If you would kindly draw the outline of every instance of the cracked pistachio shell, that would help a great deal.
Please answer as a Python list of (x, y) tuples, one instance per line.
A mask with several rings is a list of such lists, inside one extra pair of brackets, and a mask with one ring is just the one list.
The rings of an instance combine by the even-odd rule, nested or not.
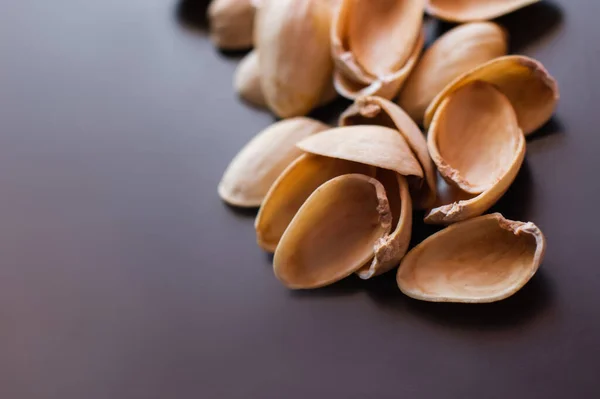
[(403, 259), (397, 273), (397, 283), (403, 293), (415, 299), (435, 302), (486, 303), (498, 301), (509, 297), (518, 291), (531, 279), (538, 269), (545, 253), (545, 238), (536, 224), (507, 220), (499, 212), (455, 224), (429, 237), (410, 251)]
[(428, 14), (442, 20), (461, 23), (463, 22), (489, 20), (496, 18), (537, 2), (541, 0), (429, 0), (426, 9)]
[(415, 122), (421, 124), (427, 107), (435, 97), (448, 84), (457, 77), (475, 67), (507, 53), (507, 36), (504, 30), (497, 24), (490, 22), (475, 22), (458, 26), (450, 30), (438, 38), (424, 53), (408, 77), (399, 94), (397, 102)]
[(329, 180), (315, 190), (299, 209), (283, 235), (274, 255), (273, 264), (275, 275), (286, 286), (293, 289), (306, 289), (322, 287), (338, 281), (359, 270), (373, 255), (373, 249), (390, 231), (392, 223), (392, 216), (384, 187), (378, 180), (359, 174), (348, 174)]
[(266, 195), (255, 221), (255, 227), (258, 245), (266, 251), (274, 252), (282, 236), (289, 224), (308, 197), (322, 184), (338, 176), (348, 174), (362, 174), (373, 177), (375, 173), (375, 168), (363, 164), (308, 154), (299, 157), (286, 168), (273, 184)]
[(219, 194), (224, 201), (232, 205), (244, 207), (259, 207), (272, 184), (286, 167), (303, 153), (294, 146), (298, 141), (311, 135), (326, 130), (329, 126), (315, 120), (305, 117), (298, 117), (276, 122), (255, 136), (251, 141), (246, 144), (230, 163), (218, 187)]
[(437, 109), (445, 98), (453, 92), (474, 81), (479, 80), (492, 84), (509, 99), (515, 110), (519, 124), (525, 135), (532, 133), (550, 119), (559, 99), (559, 90), (555, 80), (538, 61), (524, 56), (512, 55), (497, 58), (479, 66), (453, 80), (439, 93), (426, 110), (424, 121), (424, 127), (428, 128)]
[(423, 21), (424, 0), (372, 0), (368, 1), (342, 0), (334, 15), (331, 37), (333, 57), (336, 65), (335, 82), (336, 88), (341, 95), (351, 99), (364, 95), (376, 95), (390, 99), (395, 96), (412, 68), (415, 64), (423, 45), (422, 25)]
[(375, 243), (373, 253), (373, 259), (366, 265), (356, 272), (360, 278), (367, 279), (387, 272), (397, 266), (407, 250), (410, 243), (412, 228), (412, 203), (409, 192), (408, 185), (406, 178), (386, 169), (378, 169), (376, 179), (383, 184), (388, 200), (392, 217), (391, 232), (382, 237)]
[(373, 96), (374, 97), (362, 97), (358, 99), (340, 116), (339, 126), (366, 125), (375, 125), (387, 127), (397, 130), (403, 136), (419, 163), (425, 175), (424, 181), (419, 180), (413, 189), (414, 205), (418, 210), (432, 207), (436, 197), (436, 177), (434, 165), (429, 154), (425, 138), (419, 128), (409, 116), (396, 104), (382, 98)]
[(394, 171), (402, 176), (410, 176), (423, 177), (423, 170), (403, 136), (395, 130), (386, 127), (370, 125), (342, 127), (330, 129), (319, 134), (302, 140), (296, 145), (303, 151), (314, 154), (356, 162)]
[[(242, 59), (236, 70), (234, 77), (234, 89), (243, 100), (259, 108), (267, 108), (260, 81), (260, 71), (258, 61), (258, 53), (254, 49)], [(317, 106), (322, 106), (334, 100), (338, 95), (333, 85), (333, 79), (331, 76), (325, 89)]]
[(330, 30), (332, 10), (330, 5), (320, 0), (263, 0), (257, 12), (255, 31), (255, 44), (258, 51), (258, 61), (260, 68), (260, 82), (265, 101), (270, 109), (281, 118), (305, 115), (319, 103), (331, 79), (333, 67), (330, 50)]
[(469, 194), (478, 194), (491, 189), (507, 172), (516, 160), (516, 156), (522, 136), (514, 110), (508, 99), (491, 84), (480, 81), (476, 81), (459, 89), (448, 96), (438, 110), (428, 134), (428, 149), (439, 172), (444, 179)]
[(210, 27), (210, 36), (213, 42), (217, 47), (228, 50), (237, 50), (249, 48), (253, 47), (253, 36), (255, 8), (250, 0), (213, 0), (207, 9)]

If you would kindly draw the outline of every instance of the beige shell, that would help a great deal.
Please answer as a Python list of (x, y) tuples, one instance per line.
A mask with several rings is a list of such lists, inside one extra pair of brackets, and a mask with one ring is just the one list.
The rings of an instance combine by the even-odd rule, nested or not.
[[(258, 54), (255, 49), (245, 56), (237, 67), (234, 77), (234, 89), (242, 99), (255, 106), (261, 108), (266, 108), (267, 106), (262, 90), (260, 82), (260, 70), (258, 62)], [(321, 106), (327, 104), (335, 99), (338, 95), (333, 85), (333, 77), (330, 78), (324, 92), (321, 97), (317, 106)]]
[(263, 0), (257, 12), (255, 31), (255, 44), (259, 54), (260, 82), (265, 100), (271, 110), (281, 118), (305, 115), (319, 103), (331, 79), (333, 67), (330, 50), (330, 30), (332, 11), (330, 5), (319, 0)]
[(541, 0), (429, 0), (426, 9), (428, 14), (443, 20), (453, 22), (462, 22), (490, 20), (537, 2)]
[(491, 84), (480, 81), (476, 81), (459, 89), (447, 97), (438, 112), (428, 134), (428, 147), (432, 158), (443, 178), (469, 194), (478, 194), (490, 189), (506, 174), (515, 160), (522, 134), (513, 108), (508, 99)]
[(286, 168), (273, 184), (264, 199), (255, 221), (255, 227), (258, 245), (266, 251), (274, 252), (283, 234), (291, 221), (307, 198), (322, 184), (340, 175), (356, 173), (375, 177), (375, 168), (363, 164), (332, 158), (323, 157), (315, 155), (306, 154), (301, 156)]
[(389, 170), (383, 169), (378, 169), (376, 179), (383, 184), (388, 200), (392, 217), (391, 233), (387, 234), (379, 239), (374, 246), (373, 253), (373, 258), (369, 263), (356, 272), (360, 278), (367, 279), (384, 273), (396, 267), (406, 252), (410, 243), (412, 228), (412, 204), (407, 183), (405, 177), (399, 175)]
[(286, 167), (302, 154), (294, 145), (300, 140), (316, 133), (326, 130), (329, 126), (318, 121), (305, 117), (296, 117), (275, 123), (258, 134), (249, 142), (243, 148), (233, 159), (226, 170), (218, 188), (219, 194), (224, 201), (232, 205), (246, 207), (259, 207), (272, 184)]
[(540, 127), (549, 120), (557, 104), (559, 97), (559, 90), (555, 80), (538, 61), (524, 56), (513, 55), (498, 58), (481, 65), (460, 76), (446, 86), (442, 92), (438, 94), (426, 110), (424, 121), (424, 126), (428, 128), (438, 107), (447, 96), (461, 87), (474, 81), (479, 80), (494, 84), (511, 102), (516, 112), (520, 127), (526, 135), (531, 133)]
[(410, 251), (403, 259), (397, 273), (397, 283), (403, 293), (415, 299), (436, 302), (484, 303), (499, 301), (509, 297), (518, 291), (531, 279), (538, 269), (545, 253), (545, 238), (536, 224), (507, 220), (501, 214), (495, 213), (453, 225), (429, 237)]
[(359, 174), (350, 174), (335, 178), (325, 183), (315, 190), (299, 209), (283, 235), (274, 255), (273, 266), (276, 277), (286, 286), (293, 289), (305, 289), (322, 287), (340, 280), (355, 272), (373, 256), (373, 247), (391, 231), (392, 217), (384, 187), (375, 179)]
[(455, 78), (479, 65), (498, 57), (506, 55), (507, 49), (507, 36), (505, 32), (499, 25), (489, 22), (475, 22), (458, 26), (450, 30), (438, 38), (424, 53), (408, 77), (399, 95), (397, 102), (415, 122), (421, 124), (427, 107), (439, 92)]
[(296, 145), (303, 151), (328, 157), (343, 159), (377, 167), (392, 170), (403, 176), (410, 176), (423, 177), (423, 170), (403, 136), (395, 130), (385, 127), (369, 125), (342, 127), (330, 129), (319, 134), (302, 140)]
[(255, 10), (251, 0), (212, 0), (207, 10), (210, 26), (210, 36), (214, 44), (218, 47), (227, 50), (239, 50), (253, 47), (253, 33)]
[(399, 0), (392, 2), (385, 0), (358, 1), (354, 0), (342, 0), (334, 15), (331, 37), (333, 55), (336, 65), (335, 85), (340, 94), (353, 99), (361, 95), (377, 95), (388, 98), (394, 98), (402, 83), (414, 65), (423, 45), (422, 24), (424, 0)]
[(391, 128), (400, 132), (406, 141), (419, 162), (425, 175), (425, 181), (419, 181), (415, 191), (414, 204), (417, 209), (431, 208), (436, 198), (436, 179), (434, 166), (428, 152), (427, 144), (423, 135), (418, 127), (400, 107), (392, 102), (379, 97), (361, 97), (342, 114), (339, 121), (339, 126), (366, 125), (377, 125)]

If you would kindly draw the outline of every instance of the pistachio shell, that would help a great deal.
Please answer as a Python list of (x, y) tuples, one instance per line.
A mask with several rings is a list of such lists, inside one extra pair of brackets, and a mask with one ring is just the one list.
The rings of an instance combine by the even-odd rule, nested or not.
[(410, 197), (407, 183), (405, 178), (389, 170), (383, 169), (378, 169), (376, 179), (383, 184), (388, 200), (392, 216), (391, 233), (387, 234), (379, 239), (374, 246), (374, 256), (371, 262), (360, 269), (357, 273), (360, 278), (367, 279), (384, 273), (396, 267), (406, 252), (410, 243), (412, 228), (412, 203)]
[(386, 127), (366, 125), (358, 126), (341, 127), (330, 129), (319, 134), (302, 140), (296, 145), (303, 151), (328, 157), (343, 159), (377, 167), (392, 170), (403, 176), (410, 176), (423, 177), (423, 171), (403, 136), (395, 130)]
[(298, 158), (287, 167), (272, 185), (259, 210), (255, 223), (258, 245), (267, 251), (273, 252), (277, 246), (281, 237), (298, 210), (317, 187), (335, 177), (346, 174), (356, 173), (371, 176), (375, 176), (375, 168), (361, 164), (338, 159), (306, 154)]
[(261, 87), (267, 104), (274, 113), (283, 118), (305, 115), (318, 104), (331, 79), (333, 67), (330, 51), (330, 40), (331, 6), (319, 0), (264, 0), (257, 12), (255, 35), (259, 58)]
[(424, 42), (424, 34), (421, 33), (419, 36), (410, 56), (404, 65), (396, 71), (384, 76), (372, 78), (365, 78), (367, 82), (360, 82), (355, 79), (357, 75), (350, 75), (345, 73), (340, 69), (334, 70), (334, 85), (339, 94), (348, 99), (354, 100), (362, 96), (377, 96), (388, 99), (391, 99), (395, 97), (419, 59)]
[(396, 95), (406, 77), (416, 62), (423, 45), (423, 38), (421, 30), (424, 6), (424, 0), (372, 0), (368, 1), (342, 0), (333, 17), (332, 38), (332, 52), (336, 64), (335, 85), (341, 95), (353, 99), (362, 95), (378, 95), (390, 99)]
[(299, 209), (283, 235), (275, 253), (273, 262), (275, 275), (287, 287), (295, 289), (304, 289), (321, 287), (338, 281), (357, 271), (368, 260), (373, 256), (373, 247), (390, 232), (392, 217), (384, 187), (375, 179), (359, 174), (350, 174), (335, 178), (325, 183), (315, 190)]
[(210, 35), (212, 40), (217, 47), (228, 50), (236, 50), (250, 48), (253, 44), (253, 33), (255, 10), (254, 6), (250, 0), (212, 0), (207, 11), (210, 24)]
[(424, 53), (408, 77), (399, 95), (397, 102), (415, 122), (421, 124), (425, 110), (438, 93), (455, 78), (479, 65), (506, 54), (507, 50), (507, 36), (504, 30), (495, 23), (487, 22), (476, 22), (458, 26), (450, 30), (438, 38)]
[(440, 173), (446, 180), (468, 193), (477, 194), (490, 189), (498, 182), (511, 166), (514, 161), (522, 134), (513, 108), (508, 99), (490, 84), (478, 80), (459, 89), (447, 97), (439, 108), (428, 134), (428, 145), (430, 154)]
[(553, 113), (559, 98), (558, 86), (554, 79), (538, 61), (524, 56), (513, 55), (498, 58), (481, 65), (460, 76), (446, 86), (442, 92), (438, 94), (426, 110), (424, 121), (424, 126), (428, 128), (438, 107), (447, 96), (461, 87), (476, 80), (484, 81), (495, 85), (511, 102), (516, 112), (520, 127), (526, 135), (531, 133), (548, 121)]
[[(258, 62), (258, 53), (254, 49), (244, 57), (238, 66), (234, 78), (234, 87), (239, 96), (244, 100), (257, 107), (263, 108), (267, 107), (260, 82), (260, 70)], [(333, 78), (328, 80), (328, 84), (325, 89), (317, 106), (322, 106), (334, 100), (338, 95), (333, 85)]]
[(430, 208), (434, 203), (436, 196), (436, 178), (434, 165), (429, 155), (426, 141), (419, 128), (399, 106), (389, 101), (379, 97), (361, 97), (342, 114), (339, 122), (340, 126), (365, 125), (377, 125), (391, 128), (400, 132), (406, 141), (419, 162), (425, 175), (425, 180), (418, 185), (414, 199), (416, 208), (421, 209)]
[(495, 213), (453, 225), (429, 237), (410, 251), (403, 259), (397, 273), (397, 283), (402, 292), (415, 299), (436, 302), (485, 303), (502, 300), (516, 293), (531, 279), (538, 269), (545, 253), (545, 239), (539, 228), (531, 222), (526, 223), (508, 220), (499, 214)]
[(507, 14), (541, 0), (444, 0), (429, 0), (426, 9), (428, 14), (443, 20), (453, 22), (463, 22), (489, 20)]
[(275, 123), (258, 134), (249, 142), (242, 149), (233, 159), (224, 174), (218, 188), (219, 194), (224, 201), (232, 205), (247, 207), (259, 207), (272, 184), (287, 166), (303, 153), (294, 146), (300, 140), (313, 134), (326, 130), (329, 126), (315, 120), (304, 117), (296, 117)]

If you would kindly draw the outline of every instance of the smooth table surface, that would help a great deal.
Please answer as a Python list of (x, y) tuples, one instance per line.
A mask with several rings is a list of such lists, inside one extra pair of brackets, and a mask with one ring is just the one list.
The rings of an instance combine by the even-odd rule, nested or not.
[[(512, 50), (539, 58), (559, 82), (562, 96), (555, 118), (528, 142), (526, 162), (513, 187), (495, 209), (514, 219), (535, 221), (547, 235), (548, 249), (541, 271), (522, 292), (507, 301), (492, 305), (468, 306), (421, 303), (400, 295), (392, 274), (365, 283), (354, 278), (315, 292), (289, 292), (274, 279), (269, 257), (254, 244), (253, 212), (239, 212), (222, 204), (215, 189), (228, 162), (247, 140), (274, 120), (272, 116), (242, 104), (232, 90), (232, 75), (241, 54), (221, 54), (210, 44), (201, 12), (205, 2), (156, 0), (50, 1), (2, 1), (0, 28), (0, 397), (8, 399), (319, 398), (600, 398), (600, 284), (598, 214), (600, 155), (599, 4), (589, 0), (563, 0), (539, 4), (499, 20), (510, 31)], [(340, 101), (315, 116), (332, 120), (348, 103)], [(416, 239), (436, 229), (417, 227)]]

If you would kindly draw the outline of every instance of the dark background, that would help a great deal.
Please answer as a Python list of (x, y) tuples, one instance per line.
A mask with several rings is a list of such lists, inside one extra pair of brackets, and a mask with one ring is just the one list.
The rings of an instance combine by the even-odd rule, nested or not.
[[(600, 345), (600, 282), (598, 228), (600, 150), (599, 5), (589, 0), (546, 1), (499, 20), (510, 31), (512, 51), (539, 58), (559, 82), (562, 96), (555, 118), (529, 141), (526, 162), (513, 187), (496, 208), (508, 217), (537, 223), (547, 235), (548, 250), (541, 270), (526, 288), (508, 301), (490, 305), (469, 306), (420, 303), (400, 295), (392, 274), (365, 283), (353, 278), (315, 292), (289, 292), (273, 278), (269, 257), (254, 244), (253, 212), (239, 212), (222, 204), (215, 188), (229, 160), (252, 136), (273, 121), (272, 115), (243, 105), (232, 91), (232, 75), (241, 54), (222, 54), (210, 45), (203, 16), (204, 1), (130, 0), (79, 1), (4, 0), (0, 12), (0, 396), (7, 399), (300, 398), (585, 398), (600, 397), (599, 371)], [(348, 103), (340, 101), (315, 116), (331, 120)], [(416, 240), (434, 230), (417, 225)], [(447, 29), (451, 25), (432, 23), (430, 33)]]

